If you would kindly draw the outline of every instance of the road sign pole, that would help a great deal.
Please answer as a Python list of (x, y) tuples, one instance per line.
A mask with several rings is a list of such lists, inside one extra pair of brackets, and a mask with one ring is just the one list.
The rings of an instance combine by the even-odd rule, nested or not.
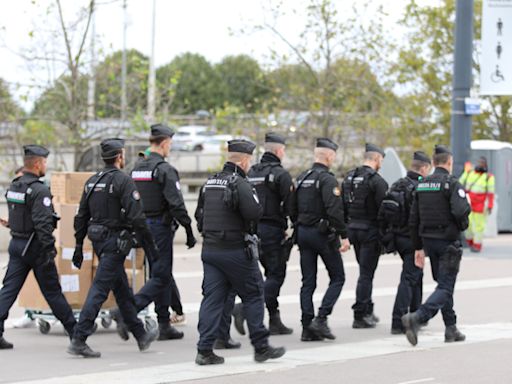
[(465, 114), (465, 98), (470, 96), (470, 90), (472, 83), (472, 64), (473, 42), (473, 0), (457, 0), (456, 7), (455, 34), (454, 68), (453, 81), (452, 105), (451, 128), (451, 145), (454, 157), (454, 167), (453, 171), (454, 175), (458, 176), (462, 173), (465, 162), (470, 159), (471, 133), (471, 116)]

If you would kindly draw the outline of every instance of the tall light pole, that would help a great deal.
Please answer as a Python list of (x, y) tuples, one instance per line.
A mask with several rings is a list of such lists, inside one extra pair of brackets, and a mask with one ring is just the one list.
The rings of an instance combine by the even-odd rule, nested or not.
[(155, 103), (156, 81), (155, 62), (155, 37), (156, 15), (156, 0), (153, 0), (152, 26), (151, 45), (151, 51), (149, 65), (148, 91), (147, 98), (147, 118), (151, 124), (154, 121), (156, 108)]
[(463, 172), (464, 164), (470, 158), (471, 144), (471, 116), (465, 114), (465, 98), (470, 96), (470, 90), (472, 83), (472, 64), (473, 42), (473, 18), (474, 0), (457, 0), (456, 5), (455, 36), (454, 66), (453, 83), (451, 125), (451, 147), (453, 152), (454, 162), (453, 175), (458, 176)]
[(96, 12), (94, 8), (92, 11), (91, 30), (90, 55), (91, 53), (90, 71), (90, 75), (88, 81), (88, 86), (87, 109), (87, 119), (92, 121), (95, 117), (95, 84), (96, 76), (95, 72), (96, 68), (96, 56), (95, 47), (96, 29), (95, 16)]
[(121, 80), (121, 121), (124, 122), (126, 121), (127, 98), (126, 91), (127, 93), (126, 86), (127, 69), (126, 46), (127, 24), (127, 0), (123, 0), (123, 44), (122, 57)]

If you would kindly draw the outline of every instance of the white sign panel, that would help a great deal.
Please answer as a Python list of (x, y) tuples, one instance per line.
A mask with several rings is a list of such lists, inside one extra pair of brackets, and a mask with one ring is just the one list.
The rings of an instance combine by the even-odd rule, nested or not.
[(485, 95), (512, 95), (512, 0), (483, 0), (482, 31), (482, 46), (480, 82), (481, 88), (480, 94)]

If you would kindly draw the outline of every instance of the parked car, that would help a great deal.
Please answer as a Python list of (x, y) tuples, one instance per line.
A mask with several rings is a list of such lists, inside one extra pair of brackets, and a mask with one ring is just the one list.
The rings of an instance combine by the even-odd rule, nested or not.
[(176, 151), (200, 151), (203, 149), (202, 144), (211, 137), (216, 135), (216, 132), (208, 127), (204, 126), (182, 126), (177, 129), (173, 139), (172, 149)]

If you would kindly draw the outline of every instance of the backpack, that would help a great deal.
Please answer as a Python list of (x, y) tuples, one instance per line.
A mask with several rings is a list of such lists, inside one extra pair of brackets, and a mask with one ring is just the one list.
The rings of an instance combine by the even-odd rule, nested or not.
[(393, 184), (386, 194), (386, 195), (381, 204), (380, 211), (380, 215), (389, 226), (397, 228), (402, 228), (408, 225), (410, 209), (412, 202), (412, 194), (416, 186), (416, 185), (410, 178), (406, 177), (399, 180)]

